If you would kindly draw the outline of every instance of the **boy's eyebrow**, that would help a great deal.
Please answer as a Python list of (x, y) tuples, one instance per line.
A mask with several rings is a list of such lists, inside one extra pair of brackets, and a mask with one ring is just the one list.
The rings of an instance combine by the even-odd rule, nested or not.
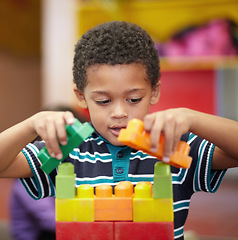
[[(124, 92), (129, 93), (131, 93), (140, 91), (144, 91), (144, 89), (142, 88), (134, 88), (132, 89), (127, 90)], [(110, 94), (108, 93), (110, 92), (101, 90), (98, 90), (90, 92), (93, 94), (102, 94), (100, 95), (106, 94)]]
[(107, 91), (95, 90), (97, 91), (93, 91), (90, 93), (95, 94), (108, 94), (108, 92)]
[(132, 88), (134, 89), (130, 89), (125, 92), (131, 93), (139, 91), (144, 91), (144, 88)]

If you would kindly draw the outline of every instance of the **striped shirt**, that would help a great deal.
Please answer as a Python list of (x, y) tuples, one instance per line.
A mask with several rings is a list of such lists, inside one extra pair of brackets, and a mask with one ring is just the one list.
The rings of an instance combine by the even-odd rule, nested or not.
[[(109, 184), (114, 186), (120, 181), (130, 181), (134, 184), (143, 181), (149, 181), (153, 183), (153, 179), (154, 165), (157, 160), (156, 158), (126, 146), (115, 146), (111, 144), (95, 131), (92, 135), (70, 153), (65, 162), (70, 162), (74, 164), (76, 176), (76, 188), (81, 184), (88, 184), (95, 186), (102, 184)], [(190, 155), (193, 159), (190, 169), (186, 169), (171, 167), (172, 176), (173, 192), (174, 222), (174, 239), (179, 240), (185, 239), (183, 237), (184, 226), (188, 213), (191, 196), (196, 192), (202, 191), (209, 192), (216, 192), (226, 171), (215, 171), (211, 170), (211, 165), (214, 148), (213, 144), (191, 133), (187, 133), (183, 135), (181, 140), (186, 141), (191, 146)], [(29, 195), (35, 199), (40, 199), (49, 196), (55, 196), (55, 177), (57, 174), (57, 168), (47, 176), (40, 168), (41, 163), (37, 156), (40, 149), (44, 146), (44, 142), (36, 142), (33, 144), (28, 144), (22, 151), (27, 159), (35, 177), (22, 179), (21, 180)]]

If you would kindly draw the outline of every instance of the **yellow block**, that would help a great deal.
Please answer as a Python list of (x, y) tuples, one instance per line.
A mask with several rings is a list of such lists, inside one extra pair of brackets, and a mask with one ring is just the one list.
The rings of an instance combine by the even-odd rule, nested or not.
[(134, 198), (133, 201), (133, 221), (136, 222), (173, 222), (174, 217), (173, 212), (173, 201), (170, 197), (170, 199), (164, 199), (144, 198)]
[(76, 199), (56, 199), (56, 221), (61, 221), (80, 222), (93, 222), (94, 220), (94, 199), (90, 198), (79, 199), (75, 198)]
[(92, 187), (88, 185), (81, 185), (77, 190), (77, 197), (73, 199), (56, 199), (56, 221), (60, 221), (85, 222), (93, 222), (94, 220), (94, 200), (93, 187)]
[(174, 217), (173, 212), (173, 200), (172, 198), (168, 198), (156, 199), (152, 198), (152, 185), (146, 182), (141, 182), (137, 184), (135, 188), (135, 192), (133, 200), (133, 221), (136, 222), (173, 222)]
[(75, 221), (75, 203), (74, 199), (56, 199), (55, 202), (55, 207), (56, 221)]

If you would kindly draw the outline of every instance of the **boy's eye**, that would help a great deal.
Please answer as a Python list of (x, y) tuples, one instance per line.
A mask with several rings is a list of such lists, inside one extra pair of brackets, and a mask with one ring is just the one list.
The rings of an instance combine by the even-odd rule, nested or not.
[(103, 100), (101, 101), (94, 101), (98, 104), (101, 105), (105, 105), (111, 102), (111, 100)]
[(135, 98), (131, 99), (126, 100), (131, 103), (137, 103), (141, 101), (143, 99), (141, 98)]

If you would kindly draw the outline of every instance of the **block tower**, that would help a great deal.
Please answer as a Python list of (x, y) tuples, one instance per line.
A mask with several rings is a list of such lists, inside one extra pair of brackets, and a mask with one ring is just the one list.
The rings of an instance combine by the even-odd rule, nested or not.
[(110, 185), (100, 185), (95, 188), (95, 195), (93, 186), (87, 185), (81, 185), (75, 190), (74, 180), (75, 176), (72, 163), (62, 163), (59, 167), (59, 172), (56, 178), (56, 234), (57, 240), (114, 240), (136, 240), (140, 239), (155, 240), (155, 239), (172, 240), (174, 236), (173, 229), (173, 204), (172, 181), (170, 166), (159, 161), (155, 165), (155, 174), (153, 188), (151, 182), (140, 182), (134, 187), (131, 182), (120, 182), (115, 186), (114, 195)]
[[(74, 167), (71, 163), (63, 163), (59, 165), (56, 180), (56, 236), (57, 240), (142, 240), (158, 240), (156, 239), (171, 240), (174, 238), (173, 216), (173, 201), (172, 178), (170, 169), (170, 165), (178, 167), (189, 168), (192, 159), (188, 156), (190, 148), (186, 142), (180, 141), (175, 153), (171, 157), (169, 164), (165, 164), (159, 161), (154, 165), (154, 181), (153, 185), (149, 182), (140, 182), (134, 187), (131, 182), (120, 182), (115, 186), (114, 191), (110, 185), (100, 185), (95, 188), (87, 184), (81, 185), (76, 189)], [(93, 132), (93, 128), (87, 123), (82, 125), (78, 120), (74, 125), (66, 126), (66, 130), (68, 135), (68, 146), (60, 146), (64, 156), (61, 161), (55, 159), (50, 156), (45, 148), (41, 150), (38, 156), (43, 163), (41, 168), (48, 174), (78, 145)], [(143, 122), (137, 119), (133, 119), (128, 124), (127, 129), (121, 130), (118, 140), (131, 147), (145, 152), (156, 157), (161, 160), (163, 153), (164, 140), (163, 135), (160, 139), (159, 145), (156, 153), (150, 152), (150, 137), (148, 133), (144, 131)]]

